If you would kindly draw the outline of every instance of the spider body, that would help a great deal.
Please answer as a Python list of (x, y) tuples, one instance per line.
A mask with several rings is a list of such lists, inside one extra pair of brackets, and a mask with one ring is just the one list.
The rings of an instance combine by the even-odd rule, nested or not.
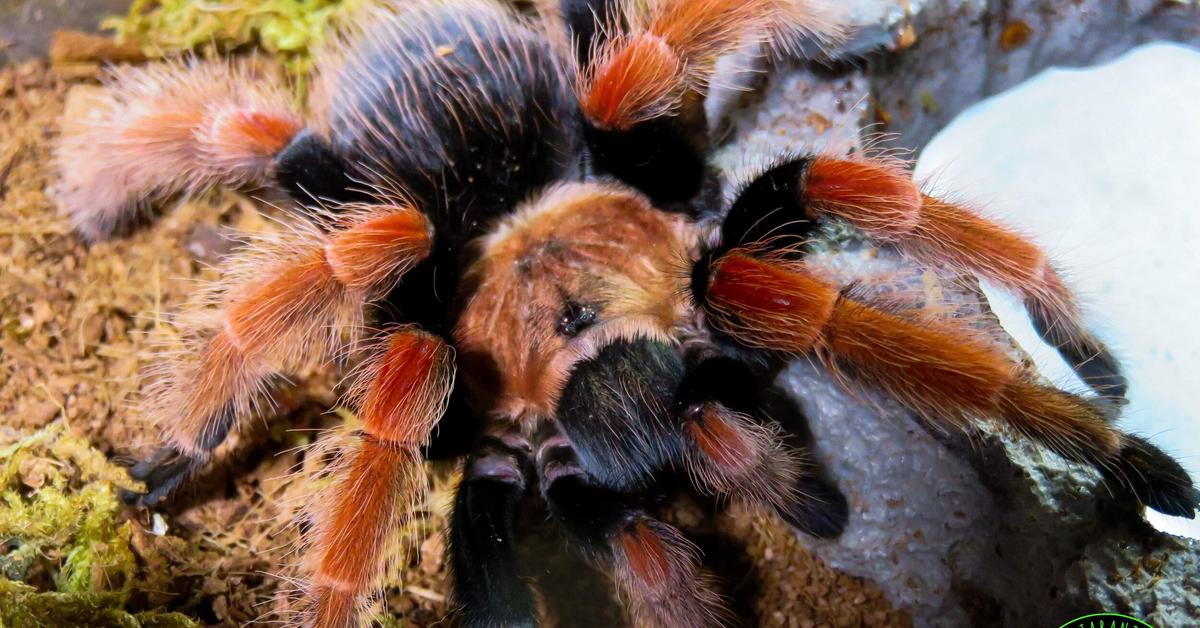
[[(344, 174), (358, 171), (357, 179), (375, 183), (380, 176), (428, 216), (436, 235), (432, 252), (410, 273), (402, 294), (391, 300), (403, 311), (402, 319), (445, 333), (452, 316), (448, 309), (458, 288), (458, 275), (469, 254), (467, 245), (539, 189), (578, 170), (581, 145), (572, 94), (547, 39), (530, 25), (514, 21), (505, 8), (483, 3), (463, 12), (435, 6), (419, 6), (369, 27), (328, 71), (322, 87), (332, 95), (324, 106), (325, 139), (302, 136), (292, 158), (280, 162), (295, 171), (287, 183), (300, 199), (311, 193), (342, 202), (359, 194)], [(315, 151), (337, 167), (305, 169)]]
[(354, 625), (394, 555), (393, 538), (423, 486), (422, 453), (440, 422), (472, 442), (452, 515), (450, 551), (461, 615), (469, 625), (535, 625), (537, 607), (514, 550), (520, 505), (536, 496), (582, 555), (610, 570), (635, 620), (690, 627), (727, 619), (691, 544), (645, 506), (662, 477), (682, 473), (700, 491), (763, 505), (809, 535), (835, 537), (846, 523), (848, 502), (803, 455), (800, 439), (782, 427), (798, 417), (771, 384), (779, 368), (798, 356), (816, 356), (847, 384), (889, 393), (934, 423), (966, 428), (973, 419), (999, 420), (1071, 459), (1094, 464), (1132, 498), (1167, 513), (1191, 515), (1198, 495), (1180, 466), (1146, 441), (1118, 432), (1101, 403), (1043, 385), (966, 322), (912, 317), (828, 281), (806, 265), (804, 243), (820, 220), (842, 220), (917, 260), (987, 277), (1021, 294), (1040, 329), (1103, 392), (1122, 394), (1123, 380), (1109, 351), (1081, 325), (1074, 299), (1037, 247), (956, 205), (923, 195), (901, 166), (888, 161), (823, 155), (790, 155), (740, 188), (728, 208), (720, 199), (721, 173), (709, 164), (703, 97), (717, 57), (747, 44), (785, 41), (787, 24), (825, 33), (819, 7), (797, 0), (609, 2), (564, 1), (548, 24), (537, 25), (488, 0), (452, 0), (377, 12), (325, 62), (311, 123), (304, 124), (280, 92), (232, 65), (208, 64), (120, 73), (91, 130), (62, 139), (60, 199), (83, 235), (93, 239), (112, 234), (146, 201), (215, 184), (274, 186), (324, 210), (302, 211), (296, 227), (239, 255), (226, 281), (208, 290), (208, 312), (183, 328), (188, 349), (163, 364), (148, 394), (147, 411), (167, 430), (164, 447), (132, 470), (149, 490), (130, 500), (153, 506), (188, 478), (250, 410), (275, 372), (342, 353), (362, 331), (364, 306), (379, 302), (384, 336), (366, 348), (348, 397), (363, 426), (337, 458), (329, 491), (314, 501), (307, 539), (303, 622), (324, 626)]

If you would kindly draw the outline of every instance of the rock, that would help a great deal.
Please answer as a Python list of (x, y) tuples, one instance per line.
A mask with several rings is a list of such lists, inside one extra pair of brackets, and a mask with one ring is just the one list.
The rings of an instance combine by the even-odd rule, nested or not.
[(1017, 84), (1050, 66), (1078, 67), (1103, 63), (1148, 40), (1200, 43), (1200, 4), (1167, 0), (1082, 0), (1067, 2), (1052, 0), (1013, 0), (1001, 3), (978, 0), (931, 0), (911, 3), (912, 14), (897, 14), (893, 2), (858, 0), (860, 18), (873, 18), (863, 29), (896, 32), (910, 24), (916, 32), (916, 42), (900, 54), (877, 56), (871, 64), (872, 101), (878, 112), (890, 120), (883, 130), (897, 135), (884, 141), (884, 145), (919, 149), (966, 107)]
[(129, 0), (56, 0), (52, 2), (31, 2), (27, 0), (0, 0), (0, 39), (5, 45), (0, 47), (0, 66), (44, 55), (51, 42), (55, 31), (61, 29), (81, 29), (85, 31), (97, 31), (102, 18), (122, 14), (129, 9)]
[(1111, 608), (1133, 616), (1155, 618), (1154, 624), (1161, 626), (1182, 626), (1196, 623), (1197, 611), (1194, 601), (1200, 584), (1200, 560), (1196, 542), (1176, 537), (1159, 537), (1155, 548), (1149, 551), (1128, 552), (1112, 551), (1107, 547), (1090, 545), (1066, 573), (1066, 595), (1092, 601), (1100, 608)]
[[(1149, 530), (1126, 505), (1113, 502), (1094, 469), (1067, 461), (998, 427), (983, 425), (968, 434), (932, 430), (893, 402), (870, 394), (850, 395), (839, 388), (821, 367), (801, 361), (782, 375), (778, 383), (800, 399), (813, 432), (815, 453), (851, 502), (851, 521), (844, 536), (833, 542), (800, 536), (801, 542), (834, 568), (873, 580), (893, 604), (910, 612), (917, 626), (1056, 625), (1098, 609), (1126, 613), (1159, 625), (1190, 625), (1200, 604), (1200, 543)], [(733, 130), (716, 160), (729, 174), (731, 191), (763, 164), (783, 154), (873, 146), (920, 148), (962, 109), (1019, 82), (1052, 63), (1077, 66), (1103, 62), (1148, 39), (1200, 42), (1200, 8), (1183, 3), (1133, 0), (1119, 5), (1089, 0), (1067, 3), (1025, 0), (1003, 3), (1003, 12), (980, 0), (910, 2), (910, 11), (897, 10), (898, 2), (851, 2), (852, 11), (868, 26), (842, 50), (863, 54), (864, 42), (877, 48), (866, 67), (849, 64), (834, 70), (781, 62), (761, 83), (756, 102), (739, 101), (739, 107), (709, 108), (718, 128)], [(823, 263), (848, 276), (858, 273), (876, 276), (880, 263), (915, 274), (920, 272), (886, 248), (874, 256), (834, 246)], [(979, 295), (939, 276), (949, 298), (980, 301)], [(874, 138), (882, 111), (896, 137)]]

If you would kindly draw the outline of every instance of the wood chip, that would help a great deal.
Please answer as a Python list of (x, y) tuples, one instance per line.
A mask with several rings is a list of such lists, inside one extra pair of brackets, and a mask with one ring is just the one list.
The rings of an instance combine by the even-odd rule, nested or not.
[(139, 63), (146, 61), (146, 56), (135, 43), (119, 43), (112, 38), (73, 30), (58, 30), (54, 34), (49, 51), (50, 60), (55, 65), (78, 63)]

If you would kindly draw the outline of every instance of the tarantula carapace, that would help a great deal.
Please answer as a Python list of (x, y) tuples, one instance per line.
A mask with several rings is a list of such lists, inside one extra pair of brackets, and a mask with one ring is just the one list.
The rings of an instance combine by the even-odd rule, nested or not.
[(836, 28), (809, 0), (563, 0), (534, 21), (490, 0), (417, 1), (375, 11), (323, 61), (309, 123), (282, 92), (238, 64), (196, 63), (116, 72), (105, 104), (86, 128), (62, 138), (60, 199), (84, 237), (97, 240), (123, 227), (146, 202), (215, 185), (263, 186), (285, 191), (301, 205), (295, 225), (278, 236), (251, 242), (206, 300), (215, 316), (197, 316), (183, 328), (190, 349), (164, 361), (148, 395), (148, 411), (163, 426), (166, 444), (132, 471), (148, 488), (132, 500), (153, 506), (204, 464), (274, 375), (304, 361), (341, 355), (363, 334), (365, 305), (384, 302), (373, 325), (388, 330), (366, 349), (349, 396), (363, 427), (336, 459), (332, 487), (315, 504), (305, 557), (305, 621), (320, 626), (354, 625), (393, 555), (390, 542), (423, 484), (422, 458), (438, 423), (474, 433), (452, 515), (449, 550), (460, 614), (469, 625), (536, 625), (536, 603), (518, 568), (516, 512), (536, 496), (586, 558), (608, 568), (635, 618), (663, 625), (696, 626), (722, 621), (721, 602), (708, 588), (694, 546), (645, 507), (660, 478), (679, 471), (701, 491), (763, 504), (804, 533), (837, 536), (848, 518), (847, 500), (809, 463), (770, 411), (774, 374), (797, 355), (820, 358), (844, 383), (892, 395), (932, 423), (965, 428), (972, 419), (997, 420), (1068, 458), (1093, 464), (1124, 494), (1165, 513), (1191, 516), (1198, 497), (1182, 467), (1157, 448), (1112, 426), (1114, 406), (1046, 386), (966, 321), (913, 317), (827, 280), (806, 265), (805, 243), (821, 220), (840, 220), (919, 262), (986, 278), (1021, 295), (1038, 329), (1100, 393), (1120, 398), (1125, 384), (1109, 351), (1082, 326), (1075, 300), (1041, 251), (1022, 237), (957, 205), (922, 194), (901, 165), (889, 160), (819, 154), (784, 156), (724, 202), (720, 172), (710, 162), (704, 97), (718, 57), (755, 46), (776, 50), (798, 33), (820, 37)]

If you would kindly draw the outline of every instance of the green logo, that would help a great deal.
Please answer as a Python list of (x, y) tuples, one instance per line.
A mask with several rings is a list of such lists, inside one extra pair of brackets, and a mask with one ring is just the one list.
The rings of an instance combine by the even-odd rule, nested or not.
[(1077, 618), (1063, 624), (1058, 628), (1154, 628), (1151, 624), (1135, 618), (1115, 613), (1096, 613)]

